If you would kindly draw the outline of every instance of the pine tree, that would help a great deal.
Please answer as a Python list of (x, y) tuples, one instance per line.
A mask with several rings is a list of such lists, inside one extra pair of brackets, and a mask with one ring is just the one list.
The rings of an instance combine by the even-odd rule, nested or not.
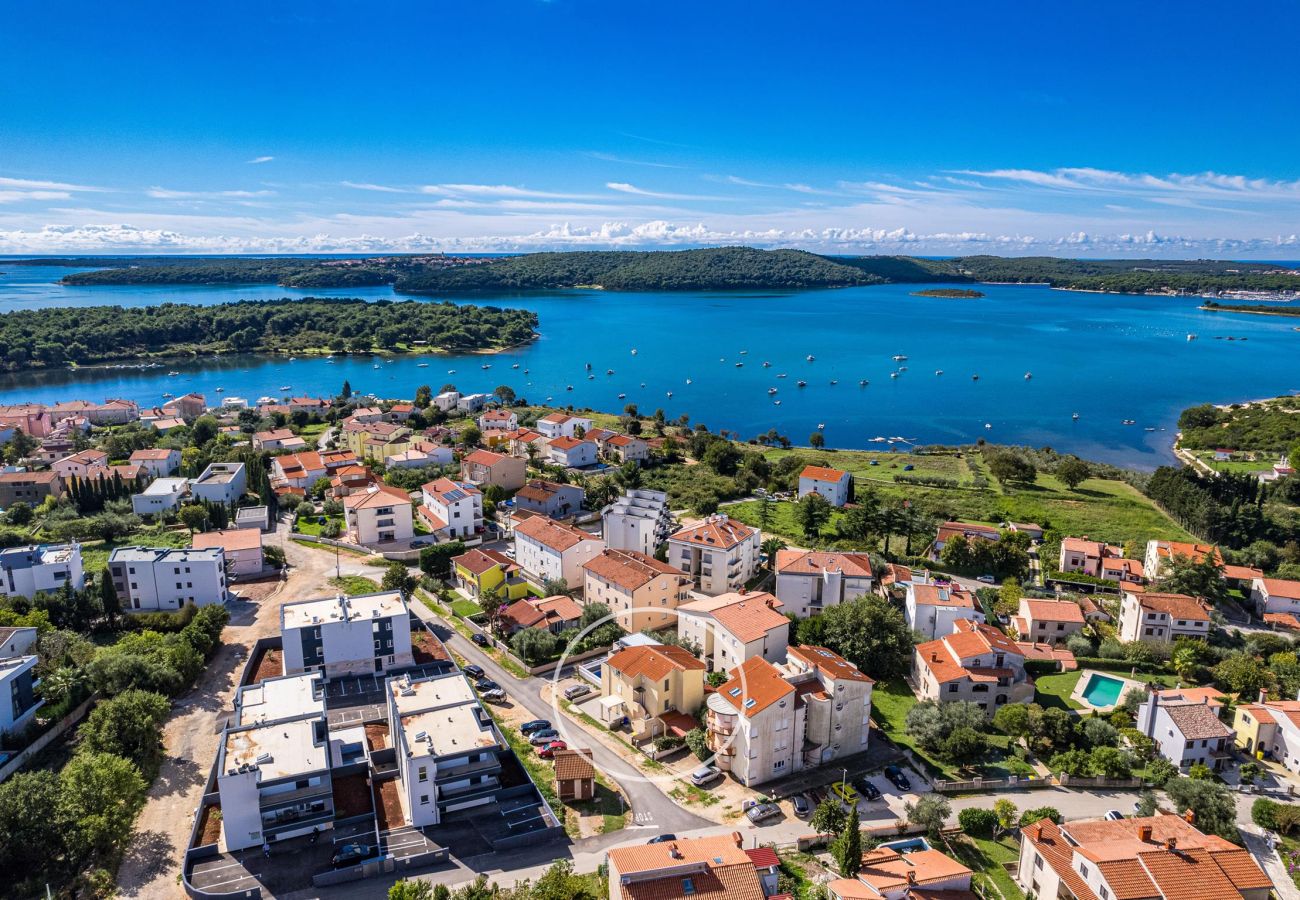
[(349, 381), (345, 379), (343, 383), (340, 395), (345, 401), (351, 398), (352, 394), (352, 388)]
[(121, 612), (120, 601), (112, 582), (109, 569), (105, 567), (100, 574), (99, 580), (100, 600), (103, 613), (111, 624)]
[(858, 813), (855, 805), (851, 810), (844, 830), (832, 845), (831, 852), (842, 878), (854, 878), (861, 867), (862, 843)]

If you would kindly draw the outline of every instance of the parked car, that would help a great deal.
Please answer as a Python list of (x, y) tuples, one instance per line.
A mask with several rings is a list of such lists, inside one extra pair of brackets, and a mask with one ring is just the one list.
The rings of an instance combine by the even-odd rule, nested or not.
[(479, 679), (475, 682), (475, 688), (481, 692), (497, 689), (500, 687), (498, 683), (488, 678), (484, 677)]
[(856, 806), (860, 798), (855, 788), (846, 782), (835, 782), (829, 786), (830, 796), (839, 801), (848, 809)]
[(486, 690), (481, 693), (481, 697), (484, 701), (491, 702), (503, 702), (507, 697), (506, 692), (500, 687)]
[(780, 816), (780, 809), (775, 803), (757, 803), (746, 810), (744, 815), (754, 824), (760, 824), (776, 817)]
[(795, 815), (800, 818), (807, 818), (811, 816), (814, 809), (813, 802), (805, 795), (799, 794), (792, 797), (792, 804)]
[(566, 700), (572, 700), (585, 695), (591, 692), (591, 688), (585, 684), (575, 684), (565, 689), (563, 693)]
[(375, 851), (370, 845), (362, 843), (347, 843), (340, 846), (334, 853), (332, 857), (332, 865), (337, 868), (355, 864), (367, 859), (374, 855)]
[(490, 640), (486, 635), (476, 632), (472, 634), (471, 639), (473, 643), (481, 647), (488, 647), (492, 644)]
[(647, 841), (647, 844), (654, 844), (672, 841), (677, 839), (676, 835), (672, 833), (665, 833), (656, 836)]
[(519, 726), (520, 732), (525, 735), (529, 735), (533, 733), (551, 728), (551, 723), (549, 720), (539, 719), (526, 722)]
[(410, 542), (409, 547), (413, 549), (417, 548), (421, 548), (432, 545), (433, 541), (428, 538), (417, 538)]
[(854, 786), (866, 801), (874, 801), (881, 798), (881, 792), (865, 775), (853, 782)]
[(896, 765), (889, 765), (884, 770), (884, 775), (888, 780), (901, 790), (906, 791), (911, 791), (911, 786), (910, 781), (900, 767)]
[(1122, 820), (1124, 817), (1123, 813), (1118, 810), (1112, 809), (1106, 812), (1105, 819), (1113, 821)]
[(994, 576), (987, 574), (977, 576), (976, 580), (982, 583), (989, 584), (995, 584), (996, 582)]
[(710, 765), (699, 767), (690, 774), (690, 781), (696, 786), (701, 786), (708, 783), (721, 776), (720, 768)]
[(478, 666), (473, 664), (466, 664), (463, 668), (464, 673), (475, 680), (485, 677), (484, 670)]
[(567, 743), (561, 740), (557, 741), (553, 741), (538, 749), (538, 756), (545, 759), (551, 759), (556, 751), (567, 749)]
[(542, 746), (559, 738), (559, 731), (553, 728), (547, 728), (533, 733), (529, 739), (531, 744), (535, 746)]

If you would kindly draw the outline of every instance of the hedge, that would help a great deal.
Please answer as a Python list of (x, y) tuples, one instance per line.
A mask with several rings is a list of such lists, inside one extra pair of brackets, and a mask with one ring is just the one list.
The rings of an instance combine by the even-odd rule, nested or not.
[(1139, 672), (1150, 674), (1164, 674), (1167, 670), (1164, 664), (1152, 661), (1131, 661), (1122, 659), (1091, 657), (1076, 657), (1076, 661), (1080, 667), (1089, 667), (1106, 671), (1131, 671), (1135, 669)]

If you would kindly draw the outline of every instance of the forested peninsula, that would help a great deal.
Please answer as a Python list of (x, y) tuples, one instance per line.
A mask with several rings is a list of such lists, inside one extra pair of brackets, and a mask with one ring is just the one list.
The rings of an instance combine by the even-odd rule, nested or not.
[(107, 306), (22, 310), (0, 315), (0, 372), (74, 364), (84, 365), (133, 358), (163, 358), (226, 352), (406, 352), (430, 350), (495, 350), (521, 344), (535, 337), (537, 315), (526, 310), (432, 302), (305, 298), (267, 301), (244, 301), (207, 306), (167, 303), (150, 307)]
[(535, 253), (498, 257), (419, 255), (341, 258), (91, 257), (19, 261), (15, 263), (98, 268), (65, 276), (62, 283), (77, 285), (274, 283), (291, 287), (338, 287), (392, 285), (399, 292), (442, 295), (541, 291), (583, 287), (619, 291), (749, 290), (822, 288), (886, 284), (1036, 283), (1062, 289), (1139, 294), (1214, 294), (1225, 291), (1300, 292), (1300, 271), (1271, 263), (1210, 260), (1086, 260), (1033, 257), (1013, 258), (986, 256), (927, 259), (902, 256), (829, 256), (800, 251), (732, 247), (673, 251), (588, 251)]

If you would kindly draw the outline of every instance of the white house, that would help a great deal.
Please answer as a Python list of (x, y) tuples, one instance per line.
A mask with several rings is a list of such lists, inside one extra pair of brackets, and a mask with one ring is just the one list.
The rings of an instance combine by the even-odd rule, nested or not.
[(200, 607), (223, 602), (227, 599), (227, 583), (225, 554), (220, 548), (192, 549), (122, 547), (113, 549), (108, 558), (109, 572), (122, 609), (131, 612), (174, 611), (190, 603)]
[(913, 681), (918, 698), (940, 702), (963, 701), (977, 703), (990, 717), (1005, 703), (1027, 703), (1033, 700), (1035, 689), (1024, 670), (1024, 652), (1003, 633), (991, 626), (963, 618), (955, 621), (956, 630), (947, 636), (915, 646)]
[(164, 516), (175, 512), (190, 494), (188, 479), (177, 477), (159, 477), (152, 482), (140, 493), (132, 495), (131, 499), (133, 511), (139, 516)]
[(182, 459), (180, 450), (172, 448), (152, 448), (136, 450), (130, 455), (129, 460), (131, 464), (139, 466), (149, 472), (152, 478), (171, 476), (180, 466)]
[(578, 468), (594, 465), (597, 461), (597, 445), (591, 441), (564, 436), (553, 438), (545, 450), (547, 457), (553, 464), (571, 468)]
[(1157, 581), (1167, 576), (1170, 571), (1170, 564), (1173, 559), (1181, 557), (1194, 562), (1201, 562), (1208, 556), (1220, 564), (1224, 562), (1217, 547), (1198, 543), (1177, 542), (1156, 540), (1150, 540), (1147, 544), (1143, 566), (1147, 578), (1153, 581)]
[(379, 482), (343, 498), (345, 520), (350, 538), (358, 544), (367, 545), (410, 540), (414, 534), (412, 509), (409, 495), (400, 489)]
[(1198, 702), (1164, 700), (1159, 692), (1152, 692), (1138, 711), (1136, 728), (1155, 742), (1160, 754), (1184, 771), (1195, 764), (1202, 764), (1216, 771), (1220, 770), (1224, 761), (1231, 756), (1234, 732), (1218, 718), (1218, 705), (1211, 706), (1207, 697)]
[(282, 428), (253, 433), (252, 444), (255, 449), (270, 451), (288, 450), (293, 452), (297, 452), (308, 448), (307, 442), (287, 428)]
[(44, 701), (36, 697), (35, 689), (40, 683), (34, 676), (34, 670), (39, 660), (36, 655), (0, 658), (0, 735), (19, 730), (27, 726), (38, 709), (43, 705)]
[(440, 466), (451, 465), (454, 461), (454, 454), (450, 447), (435, 444), (425, 441), (417, 441), (406, 450), (384, 457), (383, 462), (386, 468), (421, 468), (435, 465)]
[(740, 590), (758, 573), (761, 537), (758, 530), (722, 514), (714, 514), (695, 524), (681, 529), (668, 538), (668, 562), (690, 577), (696, 590), (711, 596)]
[(442, 412), (446, 413), (450, 412), (456, 408), (460, 398), (459, 392), (453, 390), (440, 393), (433, 398), (433, 405), (437, 407)]
[(69, 584), (76, 590), (82, 590), (85, 584), (80, 544), (72, 543), (60, 545), (31, 545), (0, 550), (0, 594), (10, 597), (32, 598), (38, 593), (55, 593)]
[(781, 612), (782, 603), (770, 593), (758, 592), (753, 594), (733, 593), (695, 600), (677, 607), (677, 633), (682, 640), (699, 648), (711, 671), (725, 672), (758, 655), (775, 665), (786, 659), (791, 621)]
[(632, 550), (651, 555), (664, 543), (676, 526), (668, 505), (666, 492), (641, 488), (630, 490), (602, 510), (603, 537), (609, 549)]
[(944, 637), (955, 632), (957, 620), (970, 620), (977, 623), (983, 623), (985, 618), (973, 594), (961, 587), (912, 582), (905, 586), (904, 616), (908, 625), (925, 639), (930, 640)]
[(281, 629), (285, 675), (314, 670), (323, 672), (326, 678), (381, 673), (413, 665), (410, 616), (406, 601), (397, 590), (352, 597), (343, 596), (286, 603), (281, 608)]
[(864, 553), (852, 553), (792, 550), (777, 550), (775, 563), (776, 581), (776, 595), (786, 610), (801, 619), (819, 613), (825, 609), (867, 595), (873, 588), (873, 574), (869, 555)]
[(838, 507), (845, 505), (849, 501), (852, 479), (848, 472), (828, 467), (809, 465), (802, 470), (798, 483), (798, 496), (802, 498), (810, 494), (818, 494), (824, 498), (832, 505)]
[(547, 415), (539, 419), (535, 426), (536, 430), (546, 437), (552, 439), (560, 437), (576, 437), (575, 432), (580, 430), (584, 434), (592, 428), (592, 422), (588, 417), (570, 415), (556, 412)]
[(623, 434), (614, 434), (604, 441), (601, 447), (608, 456), (621, 462), (643, 462), (649, 459), (649, 446), (646, 441), (636, 436)]
[[(1269, 578), (1256, 578), (1252, 580), (1251, 599), (1255, 606), (1256, 614), (1268, 621), (1275, 621), (1288, 624), (1295, 623), (1299, 625), (1298, 614), (1300, 614), (1300, 581)], [(1269, 616), (1276, 617), (1270, 620)]]
[(1017, 615), (1012, 620), (1021, 640), (1038, 643), (1057, 643), (1065, 641), (1069, 636), (1082, 630), (1085, 624), (1084, 614), (1077, 603), (1067, 600), (1048, 600), (1021, 598)]
[(478, 488), (467, 482), (459, 482), (446, 478), (440, 478), (422, 485), (422, 503), (417, 512), (428, 529), (441, 540), (471, 537), (480, 532), (484, 527), (483, 497)]
[(243, 463), (210, 463), (198, 478), (190, 482), (190, 489), (195, 499), (226, 505), (236, 502), (246, 492), (247, 480), (246, 469)]
[(35, 627), (0, 627), (0, 660), (28, 655), (28, 651), (36, 644), (39, 634)]
[(481, 409), (489, 402), (493, 399), (493, 395), (485, 393), (474, 393), (476, 394), (461, 395), (458, 400), (456, 405), (456, 409), (461, 412), (468, 413), (474, 413)]
[(555, 519), (565, 519), (580, 513), (585, 497), (585, 491), (580, 485), (566, 484), (539, 479), (532, 479), (514, 494), (513, 500), (517, 509), (533, 512)]
[(329, 473), (327, 467), (320, 454), (314, 451), (304, 451), (296, 454), (286, 454), (272, 458), (271, 463), (272, 480), (279, 484), (309, 492), (317, 481), (327, 478)]
[(66, 481), (75, 478), (85, 478), (94, 469), (106, 467), (108, 462), (108, 454), (102, 450), (90, 448), (67, 456), (53, 463), (51, 469)]
[(512, 431), (518, 429), (518, 417), (516, 413), (507, 409), (491, 409), (485, 411), (478, 416), (477, 424), (480, 431), (497, 430)]
[(192, 545), (195, 550), (220, 549), (224, 552), (228, 574), (234, 576), (245, 576), (254, 577), (261, 574), (264, 564), (264, 555), (261, 531), (257, 528), (236, 528), (199, 533), (193, 536)]
[(1119, 636), (1121, 640), (1169, 643), (1181, 636), (1207, 638), (1209, 633), (1211, 618), (1208, 606), (1202, 601), (1187, 595), (1149, 592), (1143, 593), (1125, 592), (1121, 607)]
[(598, 537), (575, 527), (540, 516), (529, 517), (514, 528), (515, 560), (537, 584), (563, 579), (572, 590), (583, 584), (583, 565), (604, 551), (604, 542)]

